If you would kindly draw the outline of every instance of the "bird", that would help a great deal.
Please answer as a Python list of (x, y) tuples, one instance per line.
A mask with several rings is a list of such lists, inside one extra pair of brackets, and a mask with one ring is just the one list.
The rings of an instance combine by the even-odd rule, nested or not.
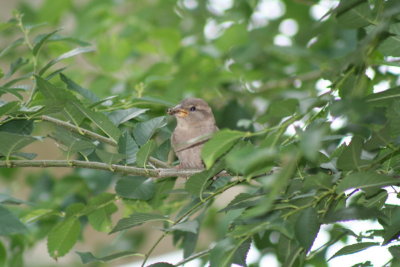
[(171, 141), (172, 147), (180, 162), (176, 167), (179, 169), (204, 169), (204, 164), (201, 158), (201, 151), (204, 143), (208, 141), (214, 132), (218, 131), (213, 113), (211, 108), (204, 99), (190, 97), (183, 100), (176, 106), (167, 110), (167, 114), (175, 116), (177, 120), (177, 124), (172, 134)]

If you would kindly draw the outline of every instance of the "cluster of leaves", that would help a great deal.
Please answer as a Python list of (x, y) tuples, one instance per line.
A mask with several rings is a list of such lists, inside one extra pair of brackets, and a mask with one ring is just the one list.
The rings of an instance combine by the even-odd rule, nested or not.
[[(183, 248), (184, 259), (177, 266), (199, 257), (212, 266), (246, 265), (246, 259), (251, 243), (263, 254), (273, 253), (284, 266), (327, 266), (327, 259), (357, 252), (375, 246), (387, 246), (393, 257), (389, 262), (394, 265), (400, 262), (399, 246), (394, 245), (399, 235), (400, 207), (386, 203), (389, 194), (385, 187), (399, 185), (399, 91), (397, 76), (386, 69), (390, 66), (400, 67), (395, 57), (399, 56), (400, 3), (395, 0), (343, 0), (327, 14), (327, 20), (314, 21), (309, 15), (310, 6), (286, 0), (286, 15), (259, 26), (253, 19), (263, 1), (234, 1), (232, 6), (220, 14), (204, 1), (163, 1), (143, 1), (134, 5), (105, 0), (89, 2), (74, 11), (72, 1), (48, 1), (38, 11), (23, 3), (24, 18), (18, 11), (13, 19), (0, 25), (0, 30), (10, 39), (22, 35), (2, 50), (0, 56), (11, 61), (8, 73), (1, 71), (0, 134), (0, 167), (82, 167), (59, 180), (48, 172), (27, 176), (24, 182), (30, 187), (30, 196), (21, 200), (6, 191), (0, 195), (0, 260), (3, 265), (22, 266), (24, 253), (43, 239), (47, 239), (48, 253), (55, 259), (67, 255), (82, 236), (83, 229), (89, 226), (100, 233), (123, 233), (118, 240), (121, 245), (101, 247), (104, 256), (95, 257), (91, 252), (78, 252), (83, 263), (104, 262), (132, 255), (144, 257), (143, 265), (163, 238), (171, 234), (175, 246)], [(164, 118), (164, 110), (188, 93), (207, 99), (214, 108), (221, 131), (205, 144), (201, 155), (207, 168), (199, 173), (168, 169), (172, 164), (169, 139), (173, 125)], [(74, 33), (80, 39), (61, 36), (59, 30), (42, 33), (43, 26), (24, 23), (44, 17), (57, 26), (64, 14), (73, 14), (77, 27)], [(64, 160), (39, 160), (25, 147), (48, 139), (55, 141), (65, 153)], [(153, 222), (162, 222), (160, 237), (145, 254), (140, 249), (140, 240), (147, 239), (137, 226)], [(298, 34), (292, 37), (290, 46), (273, 45), (280, 24), (289, 17), (298, 23)], [(376, 220), (383, 228), (356, 233), (337, 223), (352, 220)], [(223, 207), (212, 205), (219, 195), (238, 185), (245, 189)], [(312, 247), (322, 225), (331, 225), (328, 242), (319, 248)], [(55, 69), (55, 65), (81, 53), (87, 53), (83, 64)], [(19, 172), (13, 169), (0, 169), (4, 184), (12, 185)], [(213, 232), (212, 245), (203, 249), (196, 244), (206, 230)], [(322, 77), (331, 82), (330, 90), (321, 94), (315, 89), (315, 82)], [(351, 238), (357, 240), (331, 255), (326, 252), (334, 244)], [(204, 27), (213, 23), (220, 31), (217, 37), (204, 36)], [(190, 176), (182, 188), (175, 188), (178, 175)], [(389, 87), (383, 92), (373, 91), (383, 82)], [(332, 126), (332, 122), (339, 119), (344, 123), (339, 129)], [(233, 176), (214, 177), (224, 169)], [(81, 38), (94, 41), (96, 50)], [(159, 262), (158, 266), (176, 266)], [(134, 10), (134, 15), (127, 15), (128, 10)], [(225, 96), (211, 101), (221, 93)]]

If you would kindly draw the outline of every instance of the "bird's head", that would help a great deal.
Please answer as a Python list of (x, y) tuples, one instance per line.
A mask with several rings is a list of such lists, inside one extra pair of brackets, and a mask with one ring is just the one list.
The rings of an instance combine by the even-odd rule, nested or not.
[(199, 98), (185, 98), (181, 103), (176, 106), (167, 110), (168, 115), (173, 115), (177, 118), (178, 126), (193, 126), (207, 124), (215, 124), (215, 120), (211, 109), (209, 105), (203, 100)]

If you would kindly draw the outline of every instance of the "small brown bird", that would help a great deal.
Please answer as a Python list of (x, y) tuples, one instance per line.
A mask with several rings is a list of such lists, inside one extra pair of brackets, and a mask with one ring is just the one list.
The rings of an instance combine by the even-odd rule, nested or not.
[(176, 117), (177, 121), (177, 125), (173, 133), (171, 141), (172, 146), (180, 162), (180, 164), (176, 167), (183, 169), (198, 169), (205, 168), (201, 158), (201, 150), (204, 144), (218, 128), (215, 123), (214, 116), (210, 107), (205, 101), (199, 98), (186, 98), (178, 105), (172, 108), (168, 109), (168, 114)]

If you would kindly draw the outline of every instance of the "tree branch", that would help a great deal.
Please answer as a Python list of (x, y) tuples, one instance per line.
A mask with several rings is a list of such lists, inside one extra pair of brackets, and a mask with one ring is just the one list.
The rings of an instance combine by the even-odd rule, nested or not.
[[(107, 144), (114, 146), (118, 146), (118, 143), (112, 139), (98, 134), (89, 130), (79, 127), (68, 122), (63, 121), (49, 116), (43, 115), (39, 118), (44, 121), (50, 122), (58, 126), (60, 126), (70, 131), (78, 133)], [(152, 163), (157, 167), (168, 168), (172, 167), (168, 164), (153, 157), (150, 157), (149, 160)]]
[(63, 167), (82, 168), (103, 170), (117, 173), (121, 173), (129, 175), (136, 175), (155, 178), (180, 177), (188, 177), (194, 174), (201, 172), (203, 170), (197, 169), (168, 169), (164, 168), (152, 169), (141, 168), (129, 166), (114, 164), (109, 164), (98, 162), (87, 161), (73, 160), (11, 160), (7, 161), (0, 161), (0, 168), (30, 167), (50, 168), (51, 167)]

